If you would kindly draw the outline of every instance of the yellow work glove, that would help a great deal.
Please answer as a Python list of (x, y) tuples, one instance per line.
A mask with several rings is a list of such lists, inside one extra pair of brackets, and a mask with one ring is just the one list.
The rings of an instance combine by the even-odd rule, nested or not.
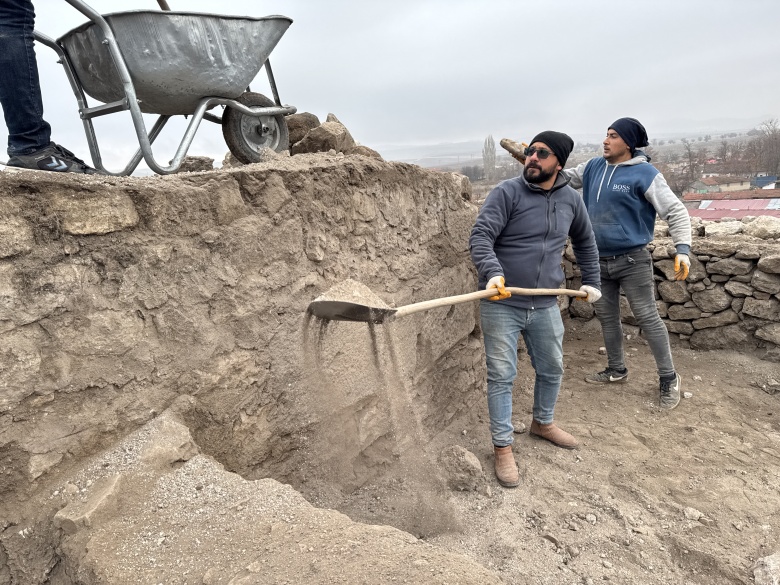
[(675, 276), (675, 280), (681, 281), (686, 279), (689, 273), (690, 265), (690, 260), (688, 255), (684, 254), (676, 254), (674, 264)]
[(486, 290), (493, 288), (497, 290), (498, 294), (494, 296), (488, 298), (488, 300), (494, 301), (498, 300), (502, 300), (511, 297), (511, 293), (505, 289), (505, 281), (504, 276), (495, 276), (489, 280), (486, 286)]

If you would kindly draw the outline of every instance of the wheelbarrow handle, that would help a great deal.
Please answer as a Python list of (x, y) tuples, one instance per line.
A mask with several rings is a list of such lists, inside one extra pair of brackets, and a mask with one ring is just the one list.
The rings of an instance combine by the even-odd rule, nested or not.
[(158, 3), (162, 11), (169, 11), (171, 10), (166, 0), (157, 0)]

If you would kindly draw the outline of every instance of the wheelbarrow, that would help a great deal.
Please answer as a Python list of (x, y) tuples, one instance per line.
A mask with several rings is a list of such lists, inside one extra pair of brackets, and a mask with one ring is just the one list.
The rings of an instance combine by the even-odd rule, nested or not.
[[(226, 16), (206, 13), (170, 11), (165, 0), (157, 0), (163, 10), (139, 10), (102, 15), (80, 0), (65, 1), (89, 18), (87, 22), (55, 40), (35, 30), (33, 38), (57, 52), (78, 103), (94, 167), (109, 175), (124, 176), (132, 174), (142, 159), (157, 174), (171, 174), (179, 169), (202, 120), (220, 124), (226, 144), (235, 158), (244, 163), (259, 162), (263, 147), (280, 152), (289, 148), (289, 133), (284, 116), (297, 112), (296, 107), (281, 104), (269, 59), (270, 54), (293, 21), (289, 17), (277, 15), (261, 17)], [(140, 147), (122, 172), (114, 173), (104, 169), (92, 118), (129, 110)], [(192, 116), (182, 139), (169, 166), (157, 163), (151, 146), (169, 119), (174, 115)], [(249, 84), (264, 66), (274, 100), (249, 90)], [(146, 127), (143, 113), (159, 115), (149, 132)], [(226, 109), (221, 116), (208, 112), (217, 105)], [(86, 95), (103, 104), (89, 107)]]

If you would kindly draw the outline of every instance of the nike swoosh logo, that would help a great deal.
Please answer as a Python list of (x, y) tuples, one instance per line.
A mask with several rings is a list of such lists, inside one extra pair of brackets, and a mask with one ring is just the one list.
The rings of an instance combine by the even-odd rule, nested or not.
[(621, 380), (625, 377), (623, 376), (615, 377), (611, 375), (610, 376), (609, 381), (612, 382)]

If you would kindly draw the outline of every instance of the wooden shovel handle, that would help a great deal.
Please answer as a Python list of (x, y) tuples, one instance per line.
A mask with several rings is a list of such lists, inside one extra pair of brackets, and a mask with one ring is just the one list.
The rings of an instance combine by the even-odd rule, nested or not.
[[(434, 308), (463, 303), (487, 298), (498, 294), (493, 288), (489, 290), (482, 290), (464, 294), (424, 301), (400, 307), (394, 312), (394, 317), (399, 317)], [(515, 295), (532, 296), (538, 295), (543, 296), (553, 296), (564, 295), (583, 298), (587, 297), (587, 293), (568, 289), (530, 289), (514, 287), (506, 287), (506, 290)]]

